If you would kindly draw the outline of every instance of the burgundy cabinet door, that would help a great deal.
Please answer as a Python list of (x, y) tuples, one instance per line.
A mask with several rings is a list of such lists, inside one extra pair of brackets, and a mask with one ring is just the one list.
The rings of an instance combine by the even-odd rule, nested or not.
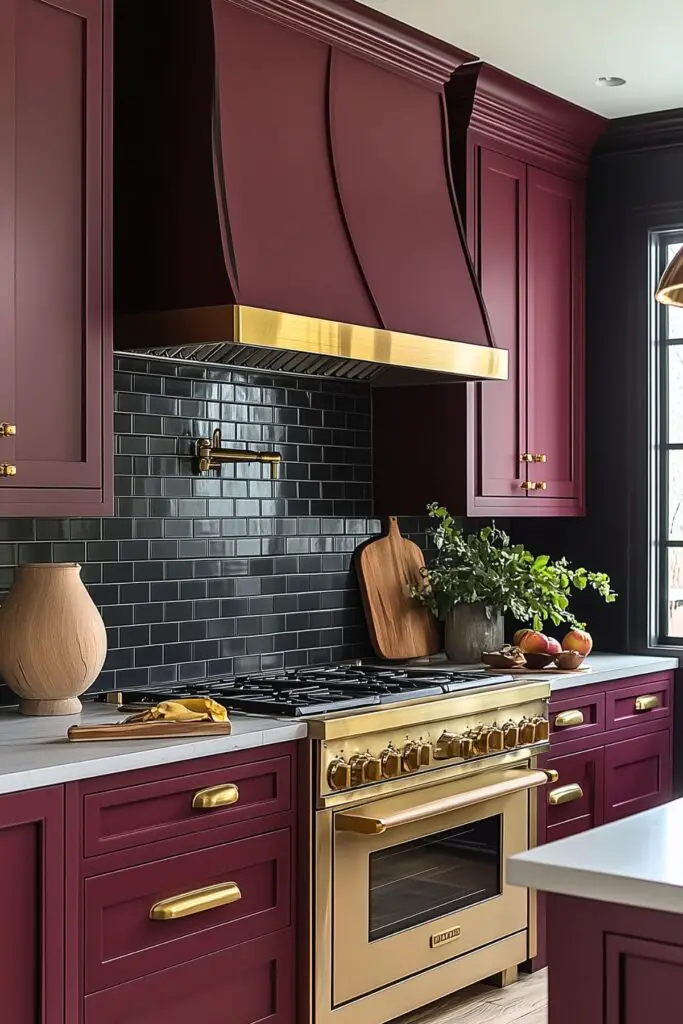
[(527, 294), (527, 371), (528, 453), (545, 457), (546, 461), (530, 464), (529, 481), (545, 484), (545, 489), (530, 491), (534, 501), (551, 502), (559, 513), (576, 514), (582, 510), (584, 489), (584, 339), (583, 281), (584, 265), (583, 238), (584, 184), (530, 167), (527, 176), (527, 243), (528, 247)]
[(602, 824), (604, 819), (604, 748), (599, 747), (584, 753), (555, 756), (543, 759), (543, 767), (556, 769), (559, 774), (559, 782), (549, 786), (540, 793), (539, 842), (548, 842), (594, 828)]
[(0, 796), (0, 905), (3, 909), (0, 930), (0, 962), (2, 966), (2, 987), (0, 1019), (12, 1024), (62, 1024), (64, 1017), (64, 809), (62, 788), (55, 788)]
[(16, 435), (0, 436), (0, 463), (16, 466), (16, 476), (0, 476), (0, 511), (4, 514), (62, 514), (109, 511), (112, 433), (111, 411), (112, 345), (110, 328), (109, 191), (110, 136), (109, 125), (109, 2), (101, 0), (1, 0), (0, 9), (0, 228), (0, 266), (3, 280), (14, 283), (0, 293), (0, 421), (16, 426)]
[(669, 729), (660, 731), (610, 745), (605, 748), (605, 822), (613, 821), (663, 803), (671, 797), (671, 734)]
[(478, 147), (475, 151), (475, 234), (474, 245), (478, 273), (497, 346), (509, 351), (509, 378), (507, 382), (491, 382), (477, 385), (478, 453), (478, 497), (521, 501), (525, 495), (522, 485), (527, 475), (527, 467), (519, 458), (526, 448), (526, 164)]
[(295, 1024), (295, 937), (291, 930), (285, 930), (206, 956), (201, 956), (182, 966), (154, 973), (85, 998), (84, 1024), (161, 1024)]
[(671, 1016), (672, 1008), (678, 1004), (683, 986), (683, 946), (674, 946), (661, 942), (621, 935), (609, 935), (605, 935), (605, 1024), (640, 1024), (652, 1020), (663, 1020)]

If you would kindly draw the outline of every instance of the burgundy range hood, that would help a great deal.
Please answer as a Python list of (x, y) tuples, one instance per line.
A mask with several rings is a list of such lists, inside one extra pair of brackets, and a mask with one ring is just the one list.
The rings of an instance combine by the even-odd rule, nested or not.
[(116, 7), (116, 348), (279, 371), (356, 378), (384, 384), (431, 380), (507, 378), (507, 353), (494, 345), (483, 300), (465, 244), (451, 179), (443, 87), (455, 68), (472, 57), (346, 0), (118, 0)]

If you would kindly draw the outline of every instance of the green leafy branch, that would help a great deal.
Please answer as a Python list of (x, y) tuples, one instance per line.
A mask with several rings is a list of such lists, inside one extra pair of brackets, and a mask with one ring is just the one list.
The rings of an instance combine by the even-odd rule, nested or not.
[(463, 603), (482, 603), (489, 613), (510, 612), (518, 621), (530, 623), (539, 631), (548, 619), (555, 625), (565, 622), (580, 628), (584, 627), (569, 610), (569, 601), (573, 590), (593, 589), (608, 603), (615, 602), (617, 595), (611, 588), (608, 574), (572, 567), (565, 557), (552, 561), (548, 555), (533, 556), (521, 543), (513, 545), (509, 536), (493, 524), (467, 536), (445, 508), (435, 503), (428, 507), (429, 516), (438, 523), (430, 532), (434, 539), (436, 554), (430, 565), (422, 570), (423, 579), (420, 585), (412, 589), (412, 594), (437, 617), (443, 619), (455, 605)]

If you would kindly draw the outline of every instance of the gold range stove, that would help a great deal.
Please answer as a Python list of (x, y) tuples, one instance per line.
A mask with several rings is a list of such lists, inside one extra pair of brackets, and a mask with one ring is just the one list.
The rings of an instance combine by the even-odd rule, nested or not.
[(308, 1024), (380, 1024), (474, 983), (492, 977), (503, 985), (517, 978), (517, 967), (536, 953), (535, 895), (505, 883), (505, 860), (535, 844), (537, 789), (557, 779), (557, 774), (536, 769), (536, 757), (549, 749), (549, 683), (526, 677), (508, 681), (472, 676), (454, 694), (403, 701), (362, 710), (309, 717), (307, 764), (311, 786), (311, 828), (303, 855), (312, 866), (305, 915), (310, 940), (301, 986), (310, 994), (301, 1019)]

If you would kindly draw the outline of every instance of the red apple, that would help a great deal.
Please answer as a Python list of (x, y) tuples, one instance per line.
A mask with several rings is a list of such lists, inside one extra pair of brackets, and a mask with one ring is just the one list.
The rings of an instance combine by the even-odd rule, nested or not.
[(536, 631), (529, 630), (521, 639), (518, 645), (523, 652), (549, 654), (549, 639), (546, 635)]
[(548, 653), (556, 655), (560, 654), (562, 650), (562, 647), (560, 643), (556, 638), (552, 637), (548, 637)]
[(591, 635), (586, 631), (578, 629), (571, 629), (565, 636), (562, 642), (562, 650), (575, 651), (585, 656), (591, 653), (593, 643)]
[(518, 630), (514, 633), (513, 640), (513, 645), (518, 647), (521, 640), (526, 634), (534, 632), (530, 627), (526, 627)]

